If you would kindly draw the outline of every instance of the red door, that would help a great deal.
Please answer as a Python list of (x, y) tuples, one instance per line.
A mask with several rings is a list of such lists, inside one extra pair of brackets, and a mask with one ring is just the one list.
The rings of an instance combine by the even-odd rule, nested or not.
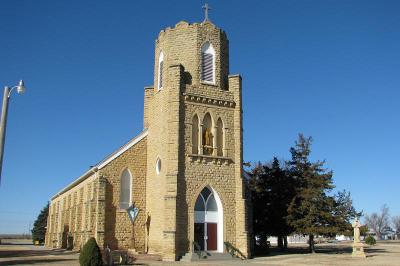
[(207, 223), (207, 250), (211, 251), (216, 250), (217, 250), (217, 223)]

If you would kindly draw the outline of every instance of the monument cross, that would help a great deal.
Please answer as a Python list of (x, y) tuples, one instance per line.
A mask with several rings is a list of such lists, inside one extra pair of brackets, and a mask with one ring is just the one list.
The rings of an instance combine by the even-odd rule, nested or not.
[(205, 20), (203, 21), (209, 21), (208, 14), (209, 10), (211, 10), (211, 9), (208, 4), (209, 3), (205, 3), (205, 4), (202, 8), (204, 9), (205, 13)]

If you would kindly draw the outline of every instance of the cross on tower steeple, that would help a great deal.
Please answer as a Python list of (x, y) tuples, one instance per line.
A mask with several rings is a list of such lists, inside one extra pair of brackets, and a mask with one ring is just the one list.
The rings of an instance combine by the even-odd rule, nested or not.
[(205, 5), (201, 7), (204, 9), (205, 13), (205, 17), (204, 21), (209, 21), (208, 14), (209, 10), (211, 10), (210, 5), (209, 7), (208, 3), (205, 3)]

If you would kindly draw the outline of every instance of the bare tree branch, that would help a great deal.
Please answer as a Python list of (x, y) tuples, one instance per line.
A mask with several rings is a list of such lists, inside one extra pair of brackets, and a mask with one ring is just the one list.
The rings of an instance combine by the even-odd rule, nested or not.
[(400, 233), (400, 216), (394, 216), (392, 219), (393, 226), (396, 232), (396, 233)]
[(382, 239), (382, 234), (385, 228), (389, 226), (390, 225), (389, 218), (390, 217), (389, 213), (389, 209), (385, 203), (381, 208), (381, 209), (380, 213), (375, 213), (375, 212), (370, 215), (366, 215), (365, 217), (365, 221), (368, 227), (374, 231), (375, 232), (378, 239)]

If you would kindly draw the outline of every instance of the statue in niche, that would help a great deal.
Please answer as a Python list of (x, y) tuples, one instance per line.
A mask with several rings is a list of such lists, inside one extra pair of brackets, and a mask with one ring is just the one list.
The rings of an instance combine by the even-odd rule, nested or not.
[(202, 152), (206, 155), (212, 155), (213, 147), (213, 136), (209, 128), (206, 128), (204, 131), (203, 136), (203, 140), (204, 152)]

